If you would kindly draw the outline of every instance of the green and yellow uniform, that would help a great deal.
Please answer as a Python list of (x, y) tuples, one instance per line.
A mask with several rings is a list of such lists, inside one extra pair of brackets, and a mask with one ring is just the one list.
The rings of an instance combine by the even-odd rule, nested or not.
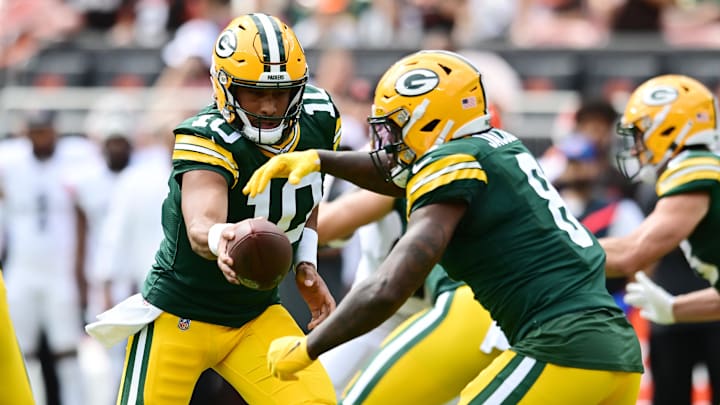
[[(412, 316), (393, 330), (383, 342), (380, 349), (356, 375), (344, 391), (341, 402), (345, 405), (362, 404), (368, 405), (389, 403), (438, 405), (443, 404), (458, 396), (463, 387), (498, 356), (506, 346), (506, 341), (486, 310), (474, 299), (472, 291), (465, 283), (451, 279), (441, 266), (435, 266), (426, 278), (424, 287), (425, 297), (432, 302), (432, 306)], [(395, 208), (404, 220), (406, 208), (405, 199), (396, 199)]]
[[(412, 167), (407, 186), (408, 214), (429, 204), (461, 201), (468, 204), (467, 212), (459, 223), (440, 263), (452, 278), (465, 281), (507, 335), (512, 348), (498, 358), (466, 387), (462, 394), (461, 403), (518, 403), (595, 403), (634, 404), (643, 368), (638, 340), (632, 328), (605, 288), (604, 252), (592, 234), (573, 217), (532, 156), (517, 138), (505, 131), (494, 129), (487, 132), (442, 144), (422, 156)], [(584, 396), (574, 397), (573, 389), (564, 388), (580, 377), (595, 384), (582, 384)]]
[(255, 217), (265, 217), (283, 229), (296, 250), (307, 219), (322, 197), (322, 178), (320, 174), (305, 177), (298, 185), (290, 185), (286, 179), (277, 179), (262, 193), (250, 199), (240, 191), (254, 171), (276, 153), (314, 148), (335, 150), (340, 140), (341, 119), (335, 106), (325, 90), (307, 85), (303, 99), (303, 108), (293, 132), (283, 144), (271, 147), (252, 143), (231, 128), (214, 105), (210, 105), (175, 128), (175, 143), (168, 195), (162, 206), (162, 222), (164, 238), (156, 255), (156, 259), (142, 287), (142, 295), (148, 302), (165, 311), (157, 320), (130, 339), (119, 403), (131, 403), (139, 398), (150, 404), (168, 404), (187, 403), (199, 374), (208, 368), (213, 368), (238, 390), (249, 403), (334, 403), (332, 383), (320, 364), (315, 362), (298, 381), (284, 382), (272, 377), (266, 365), (266, 349), (274, 338), (290, 334), (303, 334), (301, 330), (280, 302), (277, 288), (269, 291), (259, 291), (228, 283), (215, 263), (198, 255), (191, 248), (181, 208), (182, 174), (192, 170), (207, 170), (217, 172), (225, 178), (228, 188), (228, 224)]
[[(656, 184), (656, 191), (659, 198), (693, 192), (707, 192), (710, 196), (710, 206), (706, 215), (699, 223), (687, 239), (681, 243), (680, 247), (692, 268), (702, 276), (710, 279), (713, 273), (716, 278), (720, 267), (720, 250), (717, 245), (717, 231), (720, 227), (720, 156), (708, 151), (698, 151), (686, 150), (671, 160)], [(720, 290), (720, 282), (716, 282), (714, 287)]]

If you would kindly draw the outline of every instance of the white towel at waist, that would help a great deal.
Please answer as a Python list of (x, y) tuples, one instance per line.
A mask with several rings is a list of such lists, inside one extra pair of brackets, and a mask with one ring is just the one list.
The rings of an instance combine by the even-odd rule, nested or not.
[(144, 300), (142, 296), (138, 293), (129, 297), (112, 308), (96, 316), (98, 320), (85, 326), (86, 332), (105, 346), (109, 348), (141, 330), (146, 325), (152, 322), (161, 315), (163, 311)]

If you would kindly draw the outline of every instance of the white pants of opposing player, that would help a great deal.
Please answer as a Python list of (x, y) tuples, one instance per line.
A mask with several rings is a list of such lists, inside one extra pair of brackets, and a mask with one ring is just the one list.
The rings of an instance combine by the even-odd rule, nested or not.
[(13, 268), (6, 268), (6, 283), (8, 294), (8, 302), (12, 319), (21, 350), (25, 357), (34, 397), (38, 405), (45, 404), (44, 381), (37, 356), (41, 331), (45, 332), (51, 353), (56, 355), (55, 361), (61, 398), (63, 405), (84, 405), (82, 380), (76, 352), (82, 335), (82, 319), (78, 301), (78, 294), (74, 281), (66, 278), (49, 276), (45, 274), (41, 277), (27, 277), (27, 274), (18, 274), (23, 269)]

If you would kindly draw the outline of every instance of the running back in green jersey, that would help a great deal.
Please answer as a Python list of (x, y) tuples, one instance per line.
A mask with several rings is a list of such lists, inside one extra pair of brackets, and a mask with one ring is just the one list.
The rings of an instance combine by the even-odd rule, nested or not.
[[(659, 178), (656, 187), (656, 191), (659, 198), (680, 194), (700, 191), (710, 193), (710, 206), (708, 212), (686, 240), (682, 242), (680, 246), (688, 262), (694, 270), (707, 279), (711, 279), (711, 273), (717, 276), (720, 265), (720, 250), (718, 244), (720, 229), (720, 156), (708, 151), (699, 151), (686, 150), (671, 160), (668, 164), (667, 168)], [(716, 282), (714, 287), (720, 290), (720, 282)]]
[(288, 139), (280, 146), (258, 145), (246, 139), (228, 125), (214, 105), (210, 105), (178, 126), (174, 131), (176, 139), (173, 155), (173, 169), (169, 182), (169, 193), (162, 207), (162, 224), (165, 236), (156, 255), (156, 261), (143, 286), (142, 294), (150, 303), (176, 316), (238, 328), (261, 313), (270, 305), (279, 302), (277, 288), (270, 291), (259, 291), (228, 283), (218, 268), (215, 260), (207, 260), (196, 254), (191, 248), (181, 210), (181, 182), (183, 173), (193, 170), (209, 170), (221, 174), (227, 181), (229, 193), (229, 209), (227, 222), (232, 223), (248, 218), (265, 217), (284, 231), (296, 249), (307, 219), (322, 197), (322, 176), (318, 173), (307, 176), (297, 185), (288, 184), (287, 179), (275, 179), (263, 193), (251, 198), (242, 194), (242, 188), (255, 170), (275, 154), (296, 150), (317, 149), (336, 149), (340, 141), (341, 121), (337, 108), (324, 90), (308, 85), (305, 91), (299, 122)]
[(589, 308), (611, 308), (619, 310), (605, 289), (604, 252), (592, 234), (573, 217), (530, 153), (515, 136), (501, 130), (494, 129), (485, 133), (449, 142), (432, 149), (413, 165), (407, 186), (408, 212), (436, 202), (463, 201), (469, 204), (466, 214), (461, 220), (440, 263), (453, 279), (465, 281), (473, 290), (480, 303), (487, 308), (513, 344), (529, 329), (559, 315)]

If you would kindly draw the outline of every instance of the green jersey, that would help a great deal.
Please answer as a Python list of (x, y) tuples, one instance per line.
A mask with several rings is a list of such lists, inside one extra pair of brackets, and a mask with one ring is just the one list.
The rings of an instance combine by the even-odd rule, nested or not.
[[(656, 191), (659, 198), (693, 192), (707, 192), (710, 197), (710, 206), (707, 213), (686, 240), (682, 242), (680, 246), (690, 266), (702, 276), (708, 279), (717, 278), (720, 265), (720, 249), (718, 249), (718, 233), (720, 229), (720, 156), (707, 151), (696, 151), (686, 150), (671, 160), (656, 184)], [(720, 290), (720, 282), (715, 282), (714, 287)]]
[(182, 174), (192, 170), (207, 170), (217, 172), (225, 178), (228, 188), (228, 214), (226, 222), (231, 223), (254, 217), (265, 217), (284, 231), (296, 249), (307, 219), (322, 197), (322, 176), (318, 173), (307, 176), (297, 185), (288, 184), (287, 179), (274, 179), (264, 192), (250, 198), (242, 193), (243, 187), (255, 170), (275, 154), (294, 150), (319, 149), (336, 149), (340, 138), (341, 120), (337, 109), (325, 91), (308, 85), (303, 98), (303, 106), (298, 122), (288, 139), (279, 146), (264, 146), (253, 143), (231, 128), (213, 104), (180, 124), (174, 131), (176, 138), (173, 156), (173, 168), (169, 181), (169, 193), (162, 207), (162, 224), (165, 236), (156, 255), (156, 260), (143, 285), (142, 294), (147, 301), (160, 308), (179, 317), (233, 327), (238, 327), (255, 318), (269, 306), (279, 302), (278, 288), (270, 291), (259, 291), (227, 282), (214, 260), (208, 260), (196, 254), (191, 247), (181, 209), (181, 188)]
[(504, 131), (494, 130), (442, 144), (422, 156), (411, 168), (406, 190), (408, 213), (434, 203), (463, 201), (468, 204), (467, 212), (460, 221), (440, 263), (454, 280), (463, 280), (473, 289), (475, 296), (502, 328), (516, 351), (544, 361), (571, 367), (640, 372), (642, 368), (639, 344), (632, 328), (605, 288), (604, 252), (593, 235), (573, 217), (530, 153), (516, 137)]

